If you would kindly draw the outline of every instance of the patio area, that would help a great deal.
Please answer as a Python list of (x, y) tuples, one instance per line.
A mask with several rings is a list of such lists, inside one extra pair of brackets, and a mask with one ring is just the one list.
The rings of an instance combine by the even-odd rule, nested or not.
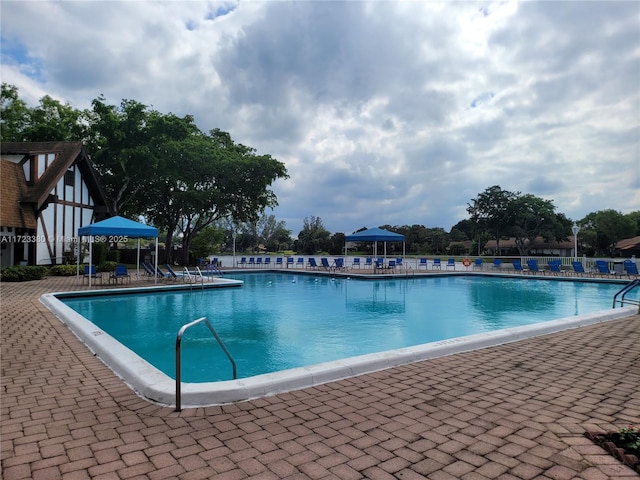
[(157, 406), (137, 396), (38, 301), (41, 293), (88, 289), (74, 277), (50, 277), (40, 281), (0, 284), (2, 357), (1, 438), (2, 479), (17, 479), (267, 479), (535, 479), (575, 479), (638, 478), (637, 474), (583, 436), (585, 431), (612, 432), (630, 424), (640, 425), (640, 316), (385, 370), (320, 386), (241, 403), (173, 412), (173, 408)]

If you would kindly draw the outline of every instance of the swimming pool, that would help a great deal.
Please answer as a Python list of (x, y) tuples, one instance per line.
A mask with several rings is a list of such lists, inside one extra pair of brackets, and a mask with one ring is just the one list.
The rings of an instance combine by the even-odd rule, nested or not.
[[(452, 348), (465, 349), (466, 341), (505, 343), (531, 331), (533, 324), (559, 318), (575, 317), (573, 322), (565, 320), (563, 324), (580, 325), (599, 311), (610, 308), (612, 295), (620, 288), (620, 284), (555, 281), (462, 275), (418, 278), (374, 280), (280, 273), (237, 274), (244, 284), (240, 289), (203, 289), (112, 295), (61, 297), (66, 306), (92, 321), (92, 337), (109, 336), (135, 351), (163, 373), (152, 377), (175, 376), (175, 335), (181, 326), (201, 316), (209, 318), (238, 363), (239, 380), (231, 381), (231, 366), (205, 328), (194, 327), (183, 339), (183, 381), (190, 382), (193, 391), (203, 391), (198, 386), (235, 383), (229, 396), (236, 397), (240, 389), (247, 398), (258, 395), (249, 392), (261, 379), (269, 381), (257, 389), (269, 393), (275, 380), (280, 386), (294, 383), (300, 389), (300, 375), (307, 376), (302, 386), (430, 357), (434, 351), (452, 352)], [(559, 327), (549, 321), (544, 327), (537, 326), (543, 333)], [(607, 317), (624, 315), (626, 308), (608, 312)], [(224, 395), (212, 402), (209, 394), (209, 403), (237, 400)], [(149, 397), (169, 404), (172, 400), (160, 400), (155, 393)]]

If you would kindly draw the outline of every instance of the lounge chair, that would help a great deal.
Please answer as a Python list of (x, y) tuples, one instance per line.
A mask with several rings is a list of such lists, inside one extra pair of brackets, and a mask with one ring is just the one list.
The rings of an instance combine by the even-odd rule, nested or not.
[(304, 258), (300, 257), (297, 260), (296, 268), (304, 268)]
[(473, 270), (483, 270), (483, 260), (480, 258), (476, 258), (473, 265)]
[(449, 258), (447, 262), (446, 269), (453, 268), (454, 271), (456, 268), (455, 259), (453, 258)]
[(427, 270), (428, 264), (428, 262), (426, 258), (420, 258), (417, 268), (419, 269), (422, 267), (424, 267), (426, 271)]
[(609, 276), (615, 274), (609, 268), (609, 266), (607, 262), (603, 260), (596, 260), (595, 264), (596, 268), (596, 273)]
[(168, 278), (172, 280), (177, 280), (179, 277), (168, 263), (166, 263), (165, 266), (166, 270), (167, 269), (169, 277)]
[(535, 259), (528, 259), (527, 262), (528, 270), (531, 272), (536, 274), (541, 272), (538, 267), (537, 260)]
[(512, 265), (516, 273), (524, 273), (524, 270), (521, 263), (521, 260), (513, 260)]
[(357, 257), (353, 259), (351, 267), (352, 269), (357, 267), (359, 270), (361, 267), (360, 260), (361, 259)]
[(572, 265), (574, 272), (575, 275), (585, 276), (587, 273), (584, 269), (583, 264), (578, 261), (574, 261), (573, 260)]
[(263, 265), (263, 261), (262, 257), (257, 257), (255, 263), (256, 267), (262, 267)]
[(340, 270), (340, 271), (344, 270), (344, 258), (336, 258), (334, 261), (333, 268), (336, 270)]
[(493, 264), (493, 269), (496, 270), (500, 270), (502, 266), (502, 260), (500, 259), (494, 259)]
[(395, 260), (389, 260), (387, 265), (386, 269), (394, 272), (397, 265), (397, 261)]
[(284, 266), (283, 263), (283, 258), (281, 257), (277, 257), (276, 259), (275, 266), (278, 268), (282, 268)]
[(249, 257), (248, 266), (251, 267), (255, 267), (256, 264), (255, 259), (254, 257)]
[(122, 280), (123, 284), (126, 278), (130, 284), (131, 278), (127, 269), (127, 265), (116, 265), (114, 273), (113, 271), (109, 277), (109, 281), (113, 280), (117, 285), (118, 280)]
[(240, 267), (245, 268), (247, 264), (247, 260), (246, 257), (241, 257), (240, 263)]
[(269, 268), (271, 265), (271, 258), (269, 257), (265, 257), (264, 262), (263, 264), (265, 268)]
[(287, 257), (286, 264), (287, 268), (295, 266), (294, 265), (294, 258), (292, 257)]
[(640, 275), (636, 264), (631, 260), (625, 260), (623, 263), (624, 270), (627, 274), (629, 276), (638, 276)]
[(384, 259), (383, 258), (379, 258), (374, 262), (375, 266), (374, 264), (376, 270), (380, 270), (385, 268), (384, 261)]
[(439, 269), (437, 270), (441, 270), (441, 260), (440, 258), (436, 258), (433, 260), (432, 269), (432, 270)]
[(325, 270), (329, 270), (331, 267), (329, 263), (327, 258), (323, 257), (321, 259), (321, 265)]
[(310, 257), (308, 260), (307, 267), (309, 269), (315, 270), (319, 268), (316, 261), (314, 257)]
[(167, 279), (170, 278), (170, 274), (167, 273), (161, 270), (158, 266), (156, 270), (156, 268), (154, 265), (150, 264), (149, 265), (150, 268), (153, 272), (155, 269), (156, 275), (159, 278)]
[(561, 261), (559, 260), (549, 260), (548, 263), (549, 270), (554, 274), (561, 274)]
[(373, 260), (371, 257), (367, 257), (365, 261), (364, 267), (367, 268), (373, 268)]

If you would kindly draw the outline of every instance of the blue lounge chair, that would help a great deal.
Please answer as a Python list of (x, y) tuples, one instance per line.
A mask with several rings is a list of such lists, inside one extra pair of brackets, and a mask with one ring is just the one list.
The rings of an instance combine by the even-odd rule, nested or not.
[(122, 284), (126, 279), (130, 284), (131, 278), (127, 269), (127, 265), (116, 265), (115, 270), (110, 276), (109, 281), (113, 280), (117, 285), (118, 280), (122, 280)]
[(447, 262), (446, 269), (453, 268), (454, 271), (456, 268), (455, 259), (453, 258), (449, 258)]
[(640, 275), (636, 264), (631, 260), (626, 260), (623, 262), (623, 266), (626, 273), (630, 276), (638, 276)]
[(549, 270), (554, 274), (561, 274), (561, 261), (559, 260), (551, 260), (549, 261), (548, 262)]
[(403, 258), (397, 258), (396, 261), (396, 266), (398, 267), (402, 267), (403, 265)]
[[(166, 263), (165, 266), (166, 270), (167, 269), (169, 277), (168, 278), (172, 280), (177, 280), (179, 277), (168, 263)], [(245, 258), (245, 262), (246, 264), (246, 260)]]
[(517, 273), (524, 273), (524, 270), (521, 263), (521, 260), (513, 260), (512, 265), (514, 269)]
[(241, 267), (243, 268), (246, 267), (247, 263), (247, 261), (246, 257), (241, 257), (240, 266)]
[(263, 261), (262, 257), (257, 257), (255, 263), (256, 267), (262, 267), (263, 263)]
[(473, 270), (482, 270), (483, 268), (483, 260), (480, 258), (476, 258), (473, 265)]
[(359, 270), (361, 267), (360, 260), (361, 259), (357, 257), (353, 259), (351, 268), (356, 268), (356, 266)]
[(419, 269), (422, 267), (424, 267), (426, 271), (427, 270), (428, 264), (427, 259), (425, 258), (420, 258), (417, 268)]
[(329, 270), (331, 268), (327, 258), (323, 257), (321, 259), (321, 265), (325, 270)]
[(602, 260), (596, 260), (595, 264), (597, 273), (601, 275), (605, 275), (609, 276), (613, 274), (609, 268), (608, 264), (606, 261)]
[(270, 267), (271, 263), (271, 258), (269, 257), (265, 257), (263, 265), (267, 268)]
[(385, 267), (383, 258), (377, 258), (374, 263), (375, 269), (378, 270), (384, 269)]
[(344, 270), (344, 258), (336, 258), (334, 261), (334, 263), (333, 268), (336, 270), (340, 270), (340, 271)]
[(287, 268), (295, 266), (294, 265), (294, 258), (292, 257), (287, 257), (287, 259), (286, 264)]
[(538, 267), (537, 260), (535, 259), (528, 259), (527, 262), (528, 270), (531, 272), (536, 274), (541, 272)]
[(574, 272), (574, 274), (577, 275), (583, 276), (587, 274), (587, 272), (585, 271), (582, 263), (578, 261), (574, 261), (573, 260), (572, 265)]
[(87, 264), (84, 268), (83, 283), (86, 278), (88, 283), (90, 278), (91, 279), (98, 279), (102, 281), (102, 276), (100, 272), (97, 272), (97, 268), (95, 265), (91, 265), (91, 269)]
[(437, 270), (441, 270), (441, 260), (440, 258), (436, 258), (433, 260), (432, 269), (432, 270), (439, 269)]
[(297, 268), (304, 268), (304, 258), (300, 257), (297, 260)]
[(371, 257), (367, 257), (365, 261), (365, 268), (373, 268), (373, 259)]
[(387, 270), (394, 271), (397, 265), (397, 261), (395, 260), (390, 260), (388, 261)]
[(279, 268), (282, 268), (284, 266), (283, 263), (283, 258), (281, 257), (277, 257), (276, 259), (275, 266)]
[(249, 257), (249, 259), (248, 263), (249, 267), (254, 267), (255, 265), (255, 258), (253, 257)]
[(500, 270), (502, 265), (502, 260), (500, 259), (494, 259), (493, 264), (493, 268), (496, 270)]
[(319, 268), (316, 261), (314, 257), (311, 257), (308, 259), (307, 268), (312, 269), (314, 270)]

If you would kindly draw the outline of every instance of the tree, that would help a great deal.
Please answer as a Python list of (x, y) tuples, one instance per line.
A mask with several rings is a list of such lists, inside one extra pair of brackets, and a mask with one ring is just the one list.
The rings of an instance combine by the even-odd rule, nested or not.
[(501, 189), (502, 188), (496, 185), (488, 188), (477, 196), (468, 206), (467, 211), (471, 216), (471, 220), (476, 226), (476, 235), (480, 235), (482, 231), (490, 231), (496, 240), (497, 246), (497, 250), (499, 253), (499, 242), (509, 225), (510, 217), (509, 206), (517, 194)]
[(193, 239), (191, 245), (191, 253), (195, 258), (200, 258), (208, 256), (219, 251), (219, 248), (224, 239), (224, 232), (221, 228), (214, 225), (209, 225), (201, 230)]
[(508, 205), (509, 218), (507, 231), (513, 236), (520, 255), (525, 255), (535, 242), (536, 238), (541, 237), (548, 242), (566, 240), (571, 231), (571, 222), (562, 214), (555, 213), (556, 208), (551, 200), (545, 200), (530, 194), (521, 195), (516, 193)]
[(305, 217), (303, 221), (303, 229), (299, 232), (298, 239), (295, 244), (296, 250), (302, 253), (311, 255), (321, 251), (328, 251), (330, 246), (330, 232), (326, 230), (323, 225), (322, 220), (318, 217), (312, 216), (311, 218)]
[(19, 98), (18, 89), (14, 86), (2, 82), (0, 96), (0, 142), (9, 142), (13, 141), (18, 142), (26, 141), (25, 131), (30, 124), (30, 112), (26, 103)]
[(626, 215), (612, 209), (608, 209), (590, 213), (584, 219), (580, 220), (581, 231), (580, 235), (583, 243), (586, 243), (594, 249), (596, 253), (604, 253), (613, 256), (616, 243), (620, 240), (634, 236), (637, 231), (637, 217), (636, 212)]
[(274, 215), (268, 215), (264, 214), (259, 220), (257, 226), (259, 241), (265, 245), (267, 251), (274, 252), (288, 249), (291, 243), (291, 231), (286, 229), (286, 223), (283, 221), (278, 221)]

